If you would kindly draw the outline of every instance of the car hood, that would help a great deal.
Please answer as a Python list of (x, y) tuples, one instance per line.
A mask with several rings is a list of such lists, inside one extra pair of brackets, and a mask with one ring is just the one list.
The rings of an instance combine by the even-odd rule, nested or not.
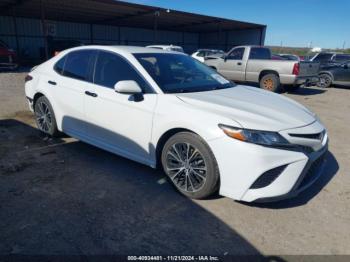
[(233, 88), (204, 92), (189, 93), (177, 94), (177, 97), (186, 103), (200, 109), (229, 118), (237, 122), (244, 128), (271, 131), (277, 131), (309, 125), (316, 120), (316, 115), (300, 104), (290, 99), (278, 94), (273, 93), (253, 87), (238, 85)]

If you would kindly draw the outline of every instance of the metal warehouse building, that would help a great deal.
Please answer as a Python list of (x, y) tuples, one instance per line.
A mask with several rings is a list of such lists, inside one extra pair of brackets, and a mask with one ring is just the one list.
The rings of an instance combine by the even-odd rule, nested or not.
[(262, 25), (178, 11), (161, 8), (111, 0), (0, 0), (0, 39), (13, 49), (17, 50), (20, 57), (31, 59), (45, 59), (48, 54), (48, 45), (49, 39), (62, 40), (76, 40), (86, 44), (129, 45), (145, 46), (151, 44), (170, 44), (183, 46), (184, 50), (189, 53), (199, 48), (215, 48), (227, 50), (233, 46), (244, 44), (251, 44), (264, 45), (266, 26)]

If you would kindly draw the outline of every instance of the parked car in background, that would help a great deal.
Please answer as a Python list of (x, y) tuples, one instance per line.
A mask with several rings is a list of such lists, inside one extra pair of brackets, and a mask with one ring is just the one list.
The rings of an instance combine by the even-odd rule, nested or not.
[(273, 60), (270, 50), (268, 48), (259, 46), (239, 46), (231, 49), (224, 57), (204, 61), (207, 65), (217, 70), (221, 74), (227, 78), (239, 82), (248, 82), (259, 83), (260, 87), (266, 90), (275, 92), (279, 90), (281, 84), (298, 86), (304, 84), (318, 83), (318, 77), (319, 63), (313, 62), (303, 62), (283, 60)]
[(326, 67), (333, 64), (341, 64), (345, 62), (350, 61), (350, 54), (344, 54), (332, 52), (321, 52), (314, 55), (314, 56), (310, 58), (310, 61), (317, 62), (319, 62), (321, 67), (321, 68)]
[(17, 68), (18, 66), (18, 61), (16, 52), (12, 49), (10, 49), (6, 43), (0, 40), (0, 69), (6, 69), (13, 70)]
[(336, 64), (325, 66), (323, 67), (319, 73), (320, 80), (317, 86), (327, 88), (331, 86), (332, 84), (346, 86), (350, 86), (350, 61), (340, 64)]
[(291, 54), (278, 54), (279, 56), (287, 60), (295, 61), (299, 61), (301, 60), (299, 56)]
[(226, 53), (222, 50), (212, 49), (199, 49), (191, 55), (194, 58), (201, 62), (204, 62), (205, 59), (210, 56), (211, 57), (220, 57), (224, 55)]
[(205, 198), (217, 191), (224, 196), (243, 201), (270, 200), (294, 196), (307, 188), (319, 178), (325, 163), (324, 158), (327, 152), (328, 139), (326, 130), (315, 114), (300, 104), (286, 97), (250, 87), (237, 85), (221, 76), (215, 71), (185, 54), (147, 48), (126, 46), (122, 47), (88, 46), (67, 50), (35, 68), (26, 78), (25, 91), (30, 107), (34, 112), (37, 125), (40, 130), (49, 135), (56, 135), (60, 130), (81, 140), (111, 152), (153, 167), (162, 166), (171, 183), (183, 194), (192, 198)]
[(162, 49), (162, 50), (173, 51), (184, 53), (184, 51), (182, 47), (181, 46), (169, 45), (150, 45), (145, 47), (149, 48)]
[(284, 58), (279, 55), (275, 54), (272, 54), (271, 57), (272, 60), (288, 60)]

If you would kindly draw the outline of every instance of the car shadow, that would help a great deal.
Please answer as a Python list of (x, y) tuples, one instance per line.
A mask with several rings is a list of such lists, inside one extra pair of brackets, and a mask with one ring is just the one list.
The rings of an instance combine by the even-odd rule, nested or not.
[(310, 201), (327, 185), (336, 174), (339, 169), (338, 163), (334, 155), (329, 151), (326, 154), (326, 161), (322, 176), (312, 185), (304, 191), (297, 196), (292, 198), (279, 201), (275, 202), (265, 203), (252, 202), (252, 203), (242, 203), (248, 206), (252, 206), (261, 208), (276, 209), (282, 209), (291, 208), (304, 205)]
[(322, 94), (326, 92), (328, 91), (326, 89), (322, 89), (314, 87), (301, 87), (297, 89), (294, 89), (289, 87), (285, 87), (284, 89), (284, 93), (294, 94), (295, 95), (308, 96)]
[(238, 255), (242, 256), (249, 255), (256, 259), (262, 258), (260, 252), (242, 236), (218, 218), (191, 200), (181, 195), (165, 180), (162, 172), (115, 155), (71, 138), (62, 137), (51, 140), (41, 135), (37, 129), (15, 119), (0, 120), (0, 233), (1, 237), (0, 254), (53, 255), (109, 255), (122, 254), (145, 255), (184, 255), (207, 254), (225, 256)]
[(350, 89), (350, 85), (344, 85), (334, 84), (329, 88), (347, 89)]

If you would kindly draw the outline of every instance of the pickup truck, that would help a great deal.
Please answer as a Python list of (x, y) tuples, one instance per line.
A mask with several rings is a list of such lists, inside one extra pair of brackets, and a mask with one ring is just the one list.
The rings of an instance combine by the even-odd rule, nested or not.
[(271, 52), (268, 48), (259, 46), (239, 46), (231, 49), (227, 54), (220, 58), (216, 57), (208, 57), (205, 63), (216, 70), (225, 77), (236, 82), (244, 82), (259, 83), (260, 87), (266, 90), (275, 92), (279, 91), (281, 85), (290, 85), (297, 87), (301, 85), (316, 84), (319, 80), (318, 75), (319, 67), (319, 63), (315, 62), (280, 60), (272, 60)]

